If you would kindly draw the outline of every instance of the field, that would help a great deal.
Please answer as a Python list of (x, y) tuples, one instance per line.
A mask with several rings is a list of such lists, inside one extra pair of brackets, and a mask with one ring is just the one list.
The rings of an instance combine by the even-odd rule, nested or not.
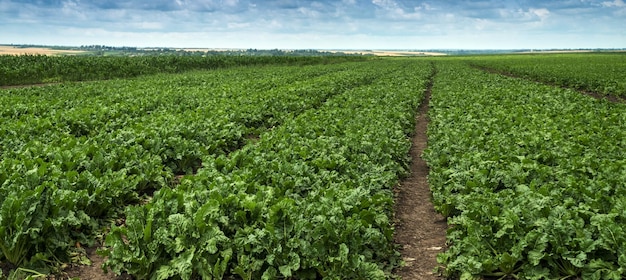
[(438, 257), (446, 266), (446, 275), (468, 279), (478, 275), (527, 279), (561, 279), (565, 278), (602, 279), (622, 279), (624, 251), (624, 188), (626, 165), (625, 105), (592, 98), (576, 91), (523, 79), (484, 72), (464, 64), (441, 64), (433, 89), (430, 112), (429, 147), (424, 156), (430, 167), (429, 180), (435, 207), (446, 216), (451, 227), (448, 233), (449, 249)]
[(83, 51), (61, 50), (57, 50), (48, 48), (40, 47), (18, 47), (12, 46), (0, 45), (0, 55), (60, 55), (81, 54), (85, 52)]
[(348, 54), (359, 54), (366, 55), (383, 56), (396, 57), (417, 56), (445, 56), (445, 53), (436, 52), (418, 51), (402, 51), (396, 50), (398, 51), (390, 50), (327, 50), (330, 52), (340, 52)]
[(587, 54), (554, 54), (550, 55), (542, 54), (535, 55), (531, 54), (521, 55), (497, 56), (479, 59), (472, 62), (472, 65), (507, 74), (523, 77), (557, 86), (566, 87), (588, 92), (622, 97), (626, 96), (626, 70), (626, 55), (622, 53), (589, 53)]
[[(510, 279), (624, 279), (626, 273), (626, 105), (622, 102), (625, 54), (590, 54), (384, 58), (343, 57), (323, 58), (160, 57), (110, 58), (84, 57), (0, 56), (1, 86), (27, 85), (0, 90), (0, 278), (82, 277), (70, 271), (89, 264), (97, 247), (110, 280), (122, 276), (146, 279), (390, 279), (399, 276), (427, 279)], [(436, 214), (444, 215), (448, 229), (432, 226), (436, 219), (415, 219)], [(428, 166), (415, 167), (419, 155), (411, 144), (425, 148), (422, 157)], [(447, 235), (446, 244), (428, 243), (436, 235)], [(436, 253), (440, 275), (431, 274)], [(416, 204), (428, 205), (417, 213), (410, 213)], [(425, 269), (422, 275), (405, 269)]]

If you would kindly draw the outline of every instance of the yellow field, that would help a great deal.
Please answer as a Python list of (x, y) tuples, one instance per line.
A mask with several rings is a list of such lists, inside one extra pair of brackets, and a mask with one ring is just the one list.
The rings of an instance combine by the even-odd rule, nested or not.
[[(335, 53), (340, 52), (348, 54), (361, 54), (365, 55), (388, 56), (440, 56), (447, 55), (444, 53), (435, 52), (413, 51), (403, 51), (381, 50), (329, 50), (321, 49), (317, 51), (326, 52), (330, 52)], [(243, 49), (215, 48), (183, 48), (175, 50), (188, 51), (239, 51)]]
[(365, 55), (388, 56), (443, 56), (447, 54), (443, 53), (434, 52), (414, 51), (401, 51), (379, 50), (327, 50), (330, 52), (342, 52), (348, 54), (361, 54)]
[(38, 47), (34, 47), (20, 48), (12, 46), (0, 46), (0, 55), (23, 55), (27, 54), (34, 55), (46, 55), (77, 54), (82, 53), (85, 51), (62, 50), (55, 50), (48, 48)]

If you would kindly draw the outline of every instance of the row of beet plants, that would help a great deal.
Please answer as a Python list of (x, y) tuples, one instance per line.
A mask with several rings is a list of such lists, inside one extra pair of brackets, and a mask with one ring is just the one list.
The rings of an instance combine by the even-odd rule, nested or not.
[(430, 167), (429, 180), (436, 209), (448, 217), (450, 227), (448, 234), (449, 249), (438, 256), (447, 276), (474, 279), (487, 276), (529, 279), (623, 279), (626, 275), (626, 128), (626, 105), (593, 99), (574, 91), (484, 72), (453, 62), (439, 63), (439, 71), (433, 87), (428, 133), (429, 146), (424, 155)]
[[(342, 66), (282, 67), (258, 67), (254, 69), (227, 70), (225, 74), (210, 72), (142, 78), (137, 80), (61, 85), (39, 88), (5, 90), (1, 98), (20, 100), (19, 106), (25, 108), (21, 114), (6, 114), (2, 115), (0, 165), (0, 261), (10, 267), (40, 268), (44, 264), (67, 261), (77, 243), (93, 245), (98, 234), (126, 205), (139, 203), (155, 191), (175, 184), (174, 175), (194, 173), (202, 164), (202, 158), (227, 154), (245, 145), (251, 136), (273, 128), (307, 110), (322, 106), (325, 100), (354, 86), (371, 83), (378, 70), (362, 63), (348, 63)], [(2, 102), (2, 112), (12, 112), (11, 105)], [(41, 102), (51, 101), (51, 111), (45, 111)]]
[[(194, 176), (186, 176), (176, 188), (160, 188), (148, 204), (127, 207), (124, 224), (113, 227), (106, 240), (107, 267), (117, 274), (126, 272), (139, 279), (218, 279), (234, 277), (244, 279), (383, 279), (391, 277), (390, 270), (400, 262), (393, 241), (393, 188), (407, 171), (409, 142), (408, 135), (413, 131), (415, 111), (423, 97), (423, 92), (432, 67), (424, 62), (387, 60), (367, 63), (378, 74), (371, 83), (353, 87), (328, 99), (321, 107), (308, 110), (277, 127), (261, 134), (258, 141), (228, 155), (203, 158), (203, 165)], [(354, 69), (354, 76), (363, 70)]]
[[(183, 75), (158, 75), (140, 79), (69, 84), (4, 90), (0, 97), (0, 117), (2, 121), (0, 145), (9, 145), (14, 152), (29, 141), (35, 140), (47, 142), (70, 135), (77, 137), (84, 136), (90, 137), (102, 133), (108, 133), (141, 123), (148, 124), (158, 119), (177, 118), (184, 114), (214, 112), (209, 115), (228, 117), (239, 112), (229, 107), (241, 107), (256, 103), (265, 97), (265, 92), (271, 90), (273, 94), (282, 90), (284, 95), (304, 86), (312, 87), (313, 78), (335, 82), (339, 79), (331, 75), (326, 79), (320, 76), (333, 73), (339, 74), (349, 67), (345, 65), (299, 67), (297, 72), (289, 67), (240, 68), (217, 71), (188, 73)], [(244, 120), (249, 119), (253, 122), (253, 117), (242, 115), (232, 117)]]
[(207, 70), (243, 66), (278, 65), (308, 65), (341, 63), (351, 61), (364, 61), (365, 57), (305, 57), (285, 56), (281, 57), (273, 56), (258, 57), (248, 56), (189, 56), (167, 55), (143, 56), (79, 56), (13, 55), (0, 55), (0, 86), (66, 82), (71, 81), (87, 81), (124, 78), (128, 78), (159, 73), (180, 73), (193, 70)]
[(490, 69), (554, 85), (607, 95), (626, 97), (626, 53), (583, 53), (573, 54), (535, 54), (496, 56), (483, 56), (470, 59), (472, 65)]

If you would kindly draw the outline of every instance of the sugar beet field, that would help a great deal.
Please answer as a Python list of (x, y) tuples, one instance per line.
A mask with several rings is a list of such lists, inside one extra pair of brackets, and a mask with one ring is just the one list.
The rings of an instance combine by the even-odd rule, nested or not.
[[(98, 57), (0, 56), (0, 279), (399, 279), (626, 279), (626, 102), (626, 53), (586, 53), (578, 54), (467, 56), (432, 58), (308, 57)], [(440, 215), (442, 244), (423, 248), (432, 225), (403, 218), (412, 211), (404, 201), (431, 209), (414, 215)], [(429, 185), (419, 196), (404, 197), (418, 175)], [(410, 150), (416, 136), (428, 140), (420, 158)], [(428, 176), (411, 174), (412, 164), (424, 159)], [(429, 260), (414, 256), (410, 247), (431, 251)], [(412, 274), (417, 267), (428, 273)], [(425, 116), (417, 115), (421, 103)]]

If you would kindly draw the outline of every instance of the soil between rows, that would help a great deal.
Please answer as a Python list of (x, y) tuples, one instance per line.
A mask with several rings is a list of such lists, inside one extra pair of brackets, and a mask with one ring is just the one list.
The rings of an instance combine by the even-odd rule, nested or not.
[(117, 276), (111, 271), (105, 274), (102, 268), (102, 266), (106, 260), (105, 258), (101, 256), (96, 253), (96, 248), (86, 248), (87, 257), (91, 260), (92, 264), (90, 265), (85, 265), (75, 266), (70, 268), (66, 270), (64, 274), (70, 279), (79, 279), (84, 280), (88, 279), (95, 280), (129, 280), (134, 279), (129, 275), (125, 274)]
[(447, 224), (445, 218), (436, 212), (431, 201), (431, 194), (427, 180), (429, 169), (426, 162), (420, 157), (427, 145), (426, 129), (428, 124), (427, 114), (433, 79), (432, 77), (425, 95), (424, 100), (418, 110), (415, 132), (410, 153), (412, 160), (409, 177), (403, 180), (396, 189), (395, 214), (395, 227), (396, 231), (395, 242), (401, 246), (400, 251), (406, 266), (397, 269), (396, 274), (400, 276), (405, 280), (417, 279), (424, 280), (445, 279), (435, 271), (438, 265), (435, 257), (445, 249)]

